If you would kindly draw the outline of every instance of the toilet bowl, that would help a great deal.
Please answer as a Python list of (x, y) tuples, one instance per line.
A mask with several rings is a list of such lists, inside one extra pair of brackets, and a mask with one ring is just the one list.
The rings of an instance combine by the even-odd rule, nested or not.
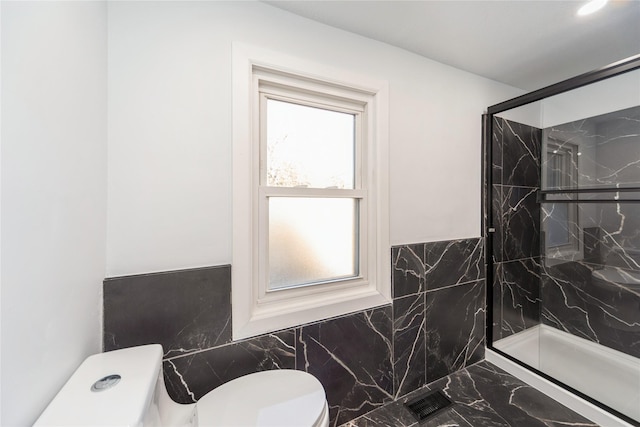
[(158, 343), (97, 354), (87, 358), (71, 377), (37, 420), (34, 426), (102, 426), (171, 427), (222, 426), (283, 426), (327, 427), (329, 423), (328, 407), (323, 387), (316, 378), (305, 372), (293, 370), (275, 370), (249, 374), (226, 383), (208, 393), (194, 404), (178, 404), (171, 399), (166, 391), (162, 369), (162, 348)]

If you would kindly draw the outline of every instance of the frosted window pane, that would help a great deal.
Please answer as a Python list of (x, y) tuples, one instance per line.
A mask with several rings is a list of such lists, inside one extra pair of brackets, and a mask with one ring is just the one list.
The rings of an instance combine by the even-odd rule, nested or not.
[(354, 189), (354, 161), (355, 115), (268, 99), (267, 104), (267, 185), (288, 187), (305, 186), (316, 188), (325, 188), (332, 187), (348, 189)]
[(346, 198), (269, 198), (269, 289), (276, 289), (337, 279), (358, 276), (357, 256), (357, 201)]

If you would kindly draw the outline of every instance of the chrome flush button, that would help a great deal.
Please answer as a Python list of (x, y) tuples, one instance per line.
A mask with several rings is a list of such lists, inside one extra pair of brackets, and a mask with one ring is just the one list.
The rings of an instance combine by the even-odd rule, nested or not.
[(91, 392), (99, 392), (114, 387), (120, 380), (122, 376), (115, 374), (113, 375), (109, 375), (102, 378), (95, 382), (91, 387)]

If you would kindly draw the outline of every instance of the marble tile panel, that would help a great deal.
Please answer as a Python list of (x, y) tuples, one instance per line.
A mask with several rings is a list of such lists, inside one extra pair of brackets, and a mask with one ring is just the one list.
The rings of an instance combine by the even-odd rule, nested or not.
[(503, 220), (503, 186), (499, 185), (493, 185), (491, 196), (492, 197), (491, 204), (492, 225), (495, 231), (488, 235), (488, 239), (491, 239), (492, 247), (492, 254), (488, 254), (494, 263), (503, 261), (504, 257), (503, 252), (503, 245), (504, 235), (503, 230), (505, 227)]
[(427, 292), (426, 299), (426, 319), (427, 375), (427, 382), (432, 382), (478, 361), (484, 357), (485, 328), (485, 280), (474, 282)]
[(169, 359), (163, 361), (164, 377), (169, 395), (176, 401), (180, 403), (192, 403), (210, 391), (225, 383), (241, 376), (256, 372), (275, 369), (296, 369), (295, 346), (296, 333), (293, 329), (261, 336), (190, 354)]
[[(599, 223), (601, 231), (600, 247), (603, 264), (630, 270), (640, 271), (640, 204), (636, 203), (608, 203), (606, 204), (594, 204), (601, 218)], [(630, 197), (630, 192), (624, 195)]]
[(557, 125), (545, 129), (545, 135), (557, 141), (568, 141), (573, 144), (580, 147), (581, 155), (578, 172), (580, 185), (584, 188), (603, 186), (637, 186), (640, 182), (640, 163), (636, 160), (640, 158), (640, 107), (636, 106), (606, 114)]
[(146, 344), (157, 343), (163, 346), (165, 358), (222, 345), (231, 341), (231, 266), (223, 266), (110, 278), (104, 279), (104, 325), (104, 351)]
[(492, 139), (491, 143), (492, 151), (492, 162), (491, 166), (492, 178), (492, 183), (495, 185), (502, 185), (503, 183), (502, 179), (503, 169), (503, 143), (504, 123), (504, 119), (494, 116), (492, 123)]
[(511, 186), (536, 187), (540, 186), (540, 148), (542, 133), (540, 129), (523, 124), (507, 120), (503, 120), (502, 166), (503, 167), (501, 184)]
[(415, 418), (401, 401), (394, 401), (346, 423), (340, 427), (380, 427), (384, 426), (403, 427), (413, 427), (419, 425)]
[(537, 325), (540, 323), (541, 300), (540, 296), (541, 280), (541, 267), (539, 258), (526, 258), (515, 261), (511, 261), (497, 264), (498, 276), (500, 283), (502, 310), (501, 337), (503, 338)]
[(425, 385), (426, 381), (425, 312), (425, 294), (421, 293), (393, 300), (393, 339), (394, 361), (394, 397), (401, 396)]
[[(522, 427), (558, 427), (563, 426), (586, 427), (597, 427), (597, 425), (502, 370), (487, 362), (483, 361), (452, 374), (395, 401), (351, 421), (342, 427), (390, 427), (426, 427), (472, 427)], [(439, 388), (452, 400), (453, 405), (434, 417), (418, 423), (410, 412), (404, 407), (404, 403), (422, 394)]]
[(392, 288), (393, 298), (401, 297), (426, 291), (425, 284), (425, 244), (412, 244), (392, 247)]
[(540, 256), (540, 206), (536, 201), (536, 188), (510, 187), (503, 187), (502, 204), (500, 209), (501, 217), (495, 220), (501, 222), (502, 246), (502, 261), (507, 261)]
[(533, 427), (564, 426), (569, 425), (573, 426), (596, 427), (597, 425), (572, 411), (537, 390), (491, 364), (484, 361), (457, 372), (429, 386), (432, 389), (439, 388), (456, 403), (454, 410), (474, 427), (492, 426), (527, 426)]
[(425, 243), (425, 256), (426, 260), (425, 277), (427, 290), (433, 290), (457, 284), (484, 279), (484, 240), (480, 238), (464, 239)]
[[(636, 357), (640, 357), (640, 295), (636, 287), (627, 287), (603, 278), (600, 266), (581, 262), (568, 262), (561, 264), (544, 267), (542, 278), (542, 322), (556, 328)], [(619, 274), (624, 275), (626, 270), (617, 269)], [(615, 271), (614, 267), (607, 267)]]
[(502, 338), (502, 323), (503, 316), (502, 312), (503, 308), (502, 303), (502, 299), (503, 295), (502, 290), (502, 283), (504, 280), (502, 277), (503, 269), (498, 267), (503, 263), (494, 263), (492, 266), (493, 272), (492, 295), (492, 304), (491, 308), (492, 322), (492, 339), (494, 342)]
[(330, 425), (334, 426), (342, 424), (393, 400), (393, 360), (392, 309), (390, 305), (355, 314), (301, 327), (297, 336), (296, 349), (297, 369), (307, 371), (319, 379), (325, 389), (330, 410)]

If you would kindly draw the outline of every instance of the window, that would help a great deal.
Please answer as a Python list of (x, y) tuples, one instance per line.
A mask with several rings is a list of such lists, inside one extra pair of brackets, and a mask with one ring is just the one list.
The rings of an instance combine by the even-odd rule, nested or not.
[(388, 231), (388, 193), (387, 90), (385, 83), (243, 45), (234, 44), (233, 92), (234, 140), (232, 307), (234, 340), (390, 303), (390, 261)]
[[(543, 221), (545, 233), (545, 245), (548, 258), (576, 259), (580, 252), (580, 246), (578, 216), (577, 203), (547, 203), (543, 205)], [(577, 188), (578, 170), (578, 146), (572, 143), (559, 141), (549, 137), (546, 144), (546, 156), (544, 172), (545, 190), (573, 189)], [(569, 194), (550, 195), (550, 198), (565, 199), (570, 199), (575, 196)]]

